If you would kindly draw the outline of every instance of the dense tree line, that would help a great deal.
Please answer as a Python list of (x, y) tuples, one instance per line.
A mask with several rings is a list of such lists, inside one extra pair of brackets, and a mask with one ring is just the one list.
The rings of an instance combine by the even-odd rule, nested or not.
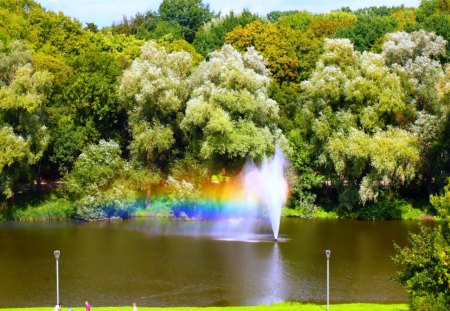
[[(393, 7), (374, 7), (353, 11), (346, 7), (323, 15), (303, 11), (273, 12), (263, 17), (247, 11), (225, 15), (214, 13), (202, 0), (164, 0), (156, 12), (139, 13), (103, 29), (89, 22), (84, 28), (80, 22), (44, 9), (37, 2), (5, 0), (0, 3), (0, 184), (2, 209), (14, 210), (21, 192), (39, 191), (42, 181), (62, 181), (57, 194), (79, 203), (79, 215), (88, 215), (89, 206), (114, 210), (126, 204), (119, 199), (147, 194), (147, 206), (154, 191), (169, 191), (168, 179), (193, 188), (196, 194), (212, 174), (223, 168), (236, 174), (248, 158), (257, 161), (272, 154), (276, 144), (281, 145), (290, 159), (291, 207), (305, 216), (312, 216), (319, 206), (338, 211), (342, 216), (354, 215), (385, 202), (407, 199), (418, 200), (440, 193), (446, 184), (450, 169), (449, 66), (449, 6), (445, 0), (423, 0), (419, 8)], [(101, 218), (102, 212), (97, 210), (94, 214)], [(431, 206), (427, 213), (436, 213)]]

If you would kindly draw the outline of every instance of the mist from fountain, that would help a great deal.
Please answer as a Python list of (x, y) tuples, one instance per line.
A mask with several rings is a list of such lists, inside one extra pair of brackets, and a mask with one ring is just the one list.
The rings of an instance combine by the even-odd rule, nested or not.
[(210, 184), (211, 200), (183, 201), (173, 208), (172, 214), (175, 219), (194, 220), (202, 220), (201, 224), (184, 223), (180, 222), (175, 231), (163, 228), (159, 229), (166, 234), (180, 234), (192, 236), (210, 236), (222, 240), (254, 242), (259, 241), (268, 241), (268, 237), (261, 236), (261, 228), (267, 224), (264, 220), (269, 218), (274, 240), (278, 240), (281, 213), (281, 209), (287, 198), (288, 186), (284, 175), (286, 162), (281, 149), (277, 147), (273, 157), (269, 159), (265, 157), (260, 165), (256, 165), (253, 161), (248, 161), (240, 173), (228, 181)]

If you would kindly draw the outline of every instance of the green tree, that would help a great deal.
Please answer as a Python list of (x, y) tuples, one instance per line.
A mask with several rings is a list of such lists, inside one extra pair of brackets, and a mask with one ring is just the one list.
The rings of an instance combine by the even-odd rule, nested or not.
[(405, 129), (416, 120), (416, 108), (408, 103), (399, 77), (386, 66), (382, 55), (355, 51), (349, 39), (325, 39), (324, 53), (310, 79), (302, 83), (303, 92), (301, 100), (302, 112), (297, 122), (307, 127), (305, 131), (306, 141), (310, 142), (312, 155), (323, 172), (328, 172), (328, 176), (334, 180), (341, 191), (340, 196), (341, 204), (351, 209), (367, 201), (376, 200), (380, 186), (389, 187), (402, 184), (416, 176), (419, 159), (417, 137)]
[(43, 110), (52, 86), (52, 75), (45, 71), (34, 71), (31, 65), (31, 52), (20, 41), (14, 41), (5, 47), (0, 41), (0, 62), (2, 66), (0, 77), (0, 134), (2, 141), (0, 152), (1, 163), (0, 168), (0, 175), (2, 196), (9, 198), (14, 196), (15, 184), (21, 177), (27, 180), (34, 177), (39, 181), (39, 176), (33, 176), (32, 166), (36, 164), (39, 168), (39, 161), (47, 147), (49, 139), (48, 130), (44, 123)]
[(282, 15), (278, 18), (275, 20), (271, 22), (276, 23), (281, 27), (290, 27), (297, 30), (306, 31), (308, 27), (311, 23), (314, 17), (310, 12), (305, 11), (301, 11), (299, 12), (293, 12), (289, 14), (283, 15)]
[(206, 58), (209, 53), (221, 48), (225, 42), (225, 38), (226, 34), (238, 26), (244, 26), (257, 19), (258, 19), (258, 16), (246, 10), (241, 13), (236, 15), (233, 11), (224, 17), (215, 18), (201, 27), (197, 33), (193, 44), (197, 50)]
[(122, 71), (119, 61), (112, 52), (103, 52), (93, 48), (78, 56), (74, 57), (71, 63), (73, 69), (72, 74), (65, 78), (67, 80), (57, 93), (52, 98), (53, 102), (51, 107), (46, 108), (52, 134), (52, 139), (50, 145), (49, 159), (53, 165), (57, 165), (60, 173), (64, 173), (68, 171), (86, 143), (94, 143), (102, 139), (112, 139), (118, 141), (124, 146), (129, 143), (126, 127), (127, 116), (124, 108), (117, 95), (116, 89), (119, 83)]
[(447, 105), (443, 97), (439, 97), (438, 83), (446, 79), (441, 64), (436, 60), (445, 53), (446, 42), (442, 37), (421, 30), (413, 33), (399, 32), (386, 35), (386, 40), (382, 47), (382, 54), (386, 62), (401, 79), (405, 95), (409, 98), (419, 112), (418, 116), (413, 127), (413, 131), (419, 139), (421, 154), (421, 174), (424, 178), (427, 190), (429, 194), (433, 193), (433, 179), (440, 174), (442, 168), (438, 163), (442, 162), (440, 158), (443, 151), (440, 143), (447, 113)]
[(354, 44), (355, 48), (359, 51), (369, 51), (380, 42), (385, 34), (395, 31), (398, 27), (398, 20), (393, 16), (363, 15), (357, 15), (357, 22), (347, 27), (340, 27), (336, 32), (336, 37), (341, 38), (349, 38)]
[(148, 42), (142, 48), (141, 55), (135, 59), (130, 68), (124, 72), (119, 89), (119, 93), (129, 113), (129, 121), (132, 138), (130, 148), (132, 159), (137, 170), (142, 172), (137, 175), (145, 176), (145, 183), (139, 183), (138, 188), (146, 191), (148, 203), (152, 184), (160, 182), (162, 176), (168, 174), (170, 163), (181, 154), (187, 143), (187, 138), (180, 126), (184, 113), (186, 102), (190, 92), (190, 87), (187, 80), (193, 65), (192, 57), (188, 52), (182, 51), (168, 53), (165, 48), (160, 46), (153, 42)]
[(211, 20), (214, 14), (209, 9), (209, 5), (202, 2), (202, 0), (163, 0), (159, 7), (158, 12), (162, 20), (167, 21), (175, 21), (181, 25), (184, 39), (190, 43), (194, 41), (196, 31), (205, 23)]
[(182, 122), (182, 126), (186, 129), (193, 140), (198, 142), (190, 145), (198, 146), (194, 153), (198, 154), (203, 158), (221, 164), (234, 162), (240, 164), (247, 158), (261, 160), (265, 154), (273, 154), (276, 143), (283, 143), (284, 137), (276, 125), (278, 114), (278, 107), (276, 102), (267, 97), (267, 89), (270, 83), (269, 73), (264, 65), (263, 58), (252, 48), (242, 55), (229, 45), (224, 45), (220, 51), (211, 53), (210, 60), (202, 63), (195, 69), (190, 80), (193, 87), (192, 94), (186, 108), (186, 115)]
[[(426, 30), (435, 32), (437, 35), (442, 36), (448, 43), (450, 40), (450, 4), (448, 0), (423, 0), (417, 10), (417, 15), (416, 19), (420, 27)], [(446, 53), (443, 57), (444, 61), (448, 62), (450, 55), (450, 45), (447, 45)]]

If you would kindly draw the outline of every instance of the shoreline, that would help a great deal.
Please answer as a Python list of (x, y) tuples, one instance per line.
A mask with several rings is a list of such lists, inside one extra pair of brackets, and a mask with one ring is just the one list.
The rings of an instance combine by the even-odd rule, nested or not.
[[(326, 310), (326, 305), (321, 304), (283, 303), (278, 304), (253, 306), (239, 306), (217, 307), (138, 307), (138, 311), (194, 311), (198, 310), (211, 311), (220, 311), (224, 310), (231, 311), (321, 311)], [(409, 309), (408, 304), (388, 304), (366, 303), (347, 303), (345, 304), (330, 304), (330, 309), (333, 311), (408, 311)], [(52, 310), (54, 306), (50, 306), (46, 307), (36, 307), (14, 308), (0, 308), (0, 311), (45, 311)], [(93, 306), (90, 308), (94, 311), (131, 311), (133, 306), (109, 307), (97, 307)], [(86, 307), (72, 307), (63, 305), (62, 311), (67, 311), (69, 307), (74, 311), (84, 311)]]

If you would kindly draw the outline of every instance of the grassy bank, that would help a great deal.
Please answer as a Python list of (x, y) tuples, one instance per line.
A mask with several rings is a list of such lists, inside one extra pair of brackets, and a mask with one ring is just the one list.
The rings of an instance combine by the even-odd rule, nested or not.
[[(214, 307), (200, 308), (188, 307), (166, 308), (161, 308), (139, 307), (138, 311), (322, 311), (326, 310), (326, 306), (322, 305), (291, 303), (284, 303), (267, 306), (251, 306), (229, 307)], [(409, 310), (407, 304), (381, 304), (359, 303), (354, 303), (352, 304), (338, 304), (330, 305), (330, 311), (405, 311)], [(92, 311), (132, 311), (132, 306), (126, 306), (124, 307), (92, 307)], [(30, 308), (6, 308), (0, 309), (0, 311), (17, 311), (21, 310), (28, 311), (50, 311), (54, 308), (49, 306), (50, 307)], [(85, 311), (84, 307), (74, 307), (72, 311)], [(67, 307), (63, 307), (63, 311), (67, 311)]]
[(42, 202), (40, 202), (33, 204), (28, 204), (16, 207), (12, 212), (12, 218), (17, 221), (40, 221), (59, 220), (63, 220), (72, 218), (74, 214), (74, 204), (68, 200), (62, 199), (53, 199)]

